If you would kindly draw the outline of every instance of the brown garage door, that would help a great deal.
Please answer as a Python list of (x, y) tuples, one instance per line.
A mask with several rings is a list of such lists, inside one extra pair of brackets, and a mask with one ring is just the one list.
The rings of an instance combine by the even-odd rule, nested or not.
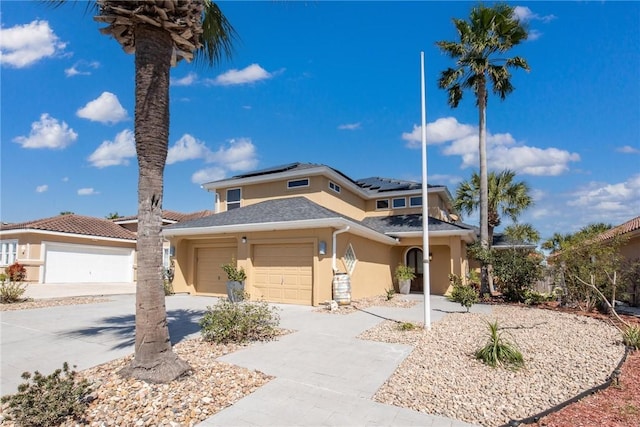
[(221, 267), (222, 264), (228, 263), (237, 258), (237, 247), (206, 247), (196, 249), (196, 275), (195, 284), (196, 292), (201, 293), (226, 295), (226, 287), (227, 277)]
[(313, 259), (313, 246), (309, 244), (280, 244), (278, 245), (256, 245), (253, 249), (254, 258), (253, 262), (254, 288), (252, 298), (259, 298), (271, 302), (311, 305), (313, 281), (312, 271)]

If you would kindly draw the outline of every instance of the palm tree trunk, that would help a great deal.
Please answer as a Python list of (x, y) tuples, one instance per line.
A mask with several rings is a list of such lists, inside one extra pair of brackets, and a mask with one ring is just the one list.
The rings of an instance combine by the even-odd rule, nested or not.
[(162, 239), (161, 233), (162, 218), (163, 176), (168, 147), (169, 125), (169, 83), (172, 42), (169, 33), (147, 25), (137, 25), (135, 32), (135, 91), (135, 141), (139, 168), (138, 199), (137, 273), (135, 358), (130, 365), (122, 370), (121, 374), (152, 382), (168, 382), (182, 375), (190, 369), (189, 365), (178, 357), (172, 350), (167, 321), (165, 298), (162, 280)]
[[(488, 232), (488, 179), (486, 149), (486, 103), (487, 99), (486, 86), (486, 82), (484, 78), (479, 78), (478, 91), (479, 129), (479, 170), (480, 184), (479, 188), (480, 192), (479, 198), (480, 210), (479, 214), (480, 218), (480, 241), (482, 249), (488, 250), (490, 246)], [(487, 290), (493, 294), (493, 290), (489, 287), (489, 270), (487, 265), (483, 263), (481, 270), (481, 292), (486, 294)]]

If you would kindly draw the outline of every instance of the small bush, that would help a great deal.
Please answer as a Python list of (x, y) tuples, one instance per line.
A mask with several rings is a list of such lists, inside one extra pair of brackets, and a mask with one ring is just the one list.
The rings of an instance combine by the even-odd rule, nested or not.
[(221, 298), (214, 306), (208, 307), (200, 323), (202, 329), (201, 333), (204, 340), (219, 343), (227, 343), (231, 342), (240, 343), (255, 341), (266, 341), (273, 340), (279, 333), (279, 324), (280, 318), (276, 307), (271, 307), (264, 301), (257, 302), (245, 301), (233, 302)]
[(5, 268), (5, 272), (8, 277), (9, 281), (20, 282), (24, 281), (26, 274), (26, 268), (21, 263), (15, 262), (9, 266)]
[(557, 297), (552, 293), (550, 294), (538, 292), (533, 290), (526, 289), (522, 292), (523, 303), (527, 305), (538, 305), (548, 301), (554, 300)]
[(623, 335), (623, 341), (626, 346), (634, 350), (640, 350), (640, 326), (629, 326), (624, 330)]
[(450, 301), (457, 302), (466, 308), (466, 311), (469, 312), (470, 307), (474, 304), (478, 302), (478, 295), (477, 291), (473, 287), (462, 284), (461, 280), (458, 276), (454, 274), (450, 274), (449, 277), (450, 281), (453, 285), (453, 289), (450, 296), (448, 297)]
[(19, 302), (23, 300), (23, 295), (26, 291), (26, 284), (20, 282), (10, 281), (0, 281), (0, 303), (7, 304), (12, 303)]
[(393, 287), (386, 290), (386, 300), (388, 301), (392, 299), (395, 295), (395, 290)]
[(524, 360), (520, 351), (511, 343), (504, 339), (502, 335), (499, 331), (498, 322), (496, 321), (492, 323), (488, 321), (489, 339), (486, 345), (475, 352), (476, 358), (489, 366), (494, 367), (501, 365), (507, 367), (511, 367), (516, 369), (524, 366)]
[(416, 327), (416, 325), (410, 322), (402, 322), (398, 324), (398, 329), (402, 331), (407, 331), (414, 330)]
[(21, 426), (47, 426), (58, 425), (68, 417), (72, 417), (77, 420), (81, 418), (88, 404), (86, 397), (90, 392), (90, 384), (86, 379), (79, 381), (75, 380), (76, 371), (71, 371), (66, 361), (62, 369), (58, 369), (48, 376), (44, 376), (37, 371), (32, 375), (28, 372), (22, 373), (22, 378), (28, 381), (18, 386), (18, 393), (12, 395), (2, 396), (2, 404), (8, 403), (7, 410), (8, 417)]

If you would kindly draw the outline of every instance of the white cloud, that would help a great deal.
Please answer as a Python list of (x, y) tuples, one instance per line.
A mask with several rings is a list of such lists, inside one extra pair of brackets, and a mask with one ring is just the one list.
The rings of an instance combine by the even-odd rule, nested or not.
[(99, 62), (95, 61), (89, 62), (81, 60), (72, 65), (70, 68), (65, 69), (65, 75), (68, 77), (73, 77), (79, 75), (91, 75), (91, 71), (88, 69), (96, 69), (100, 66)]
[(46, 185), (40, 185), (36, 187), (36, 192), (38, 193), (42, 193), (47, 191), (48, 189), (48, 185), (44, 184)]
[(66, 47), (66, 43), (61, 42), (58, 37), (54, 34), (47, 21), (35, 20), (28, 24), (19, 25), (9, 28), (0, 28), (0, 62), (4, 65), (16, 68), (21, 68), (29, 66), (44, 58), (51, 57), (61, 52)]
[(351, 123), (339, 125), (338, 128), (340, 130), (356, 130), (361, 129), (361, 123), (359, 122), (355, 123)]
[(209, 153), (207, 160), (210, 163), (218, 163), (225, 169), (234, 171), (239, 170), (248, 170), (254, 168), (258, 164), (256, 149), (250, 138), (229, 139), (227, 147), (220, 147), (218, 151)]
[(81, 188), (77, 190), (77, 194), (81, 196), (89, 196), (99, 194), (99, 192), (95, 191), (94, 188)]
[[(548, 148), (544, 149), (528, 146), (518, 143), (512, 135), (508, 133), (492, 134), (487, 131), (487, 161), (490, 169), (512, 169), (522, 174), (537, 175), (558, 175), (569, 170), (569, 163), (579, 161), (581, 157), (577, 154), (555, 148)], [(442, 154), (449, 156), (460, 156), (462, 161), (461, 168), (478, 167), (478, 131), (476, 126), (459, 123), (454, 117), (446, 117), (427, 124), (427, 144), (443, 144)], [(410, 148), (420, 148), (421, 134), (421, 126), (414, 125), (412, 132), (402, 132), (402, 139), (407, 141), (406, 146)]]
[(185, 77), (178, 79), (171, 78), (171, 83), (169, 83), (173, 86), (190, 86), (197, 82), (197, 74), (193, 72), (189, 72)]
[(89, 102), (83, 107), (78, 110), (76, 114), (79, 117), (103, 123), (115, 123), (128, 119), (127, 111), (123, 108), (118, 99), (117, 96), (109, 92), (104, 92), (97, 98)]
[(28, 137), (20, 136), (13, 139), (13, 141), (18, 143), (24, 148), (39, 148), (62, 149), (73, 143), (77, 138), (77, 133), (64, 122), (60, 123), (57, 119), (53, 118), (47, 113), (43, 113), (40, 117), (40, 120), (31, 124), (31, 130)]
[(616, 151), (619, 152), (627, 154), (640, 154), (640, 148), (633, 147), (628, 145), (625, 145), (625, 146), (617, 148)]
[(169, 148), (166, 163), (171, 164), (182, 161), (208, 157), (212, 152), (206, 147), (205, 143), (196, 139), (192, 136), (188, 134), (184, 134), (172, 147)]
[(241, 70), (236, 69), (232, 69), (218, 76), (213, 80), (213, 84), (222, 86), (248, 84), (271, 78), (273, 74), (268, 72), (259, 65), (257, 64), (252, 64)]
[(543, 23), (547, 23), (557, 18), (553, 15), (548, 15), (542, 16), (538, 14), (533, 12), (530, 8), (522, 6), (516, 6), (514, 9), (514, 14), (520, 21), (525, 22), (536, 20), (542, 21)]
[(571, 195), (572, 199), (567, 202), (567, 206), (578, 208), (588, 208), (591, 215), (595, 216), (621, 212), (627, 215), (637, 209), (640, 198), (640, 174), (630, 177), (627, 181), (611, 184), (607, 183), (591, 182), (584, 187), (576, 191)]
[(92, 166), (99, 168), (120, 165), (129, 165), (129, 159), (136, 157), (135, 140), (133, 132), (126, 128), (125, 130), (117, 134), (114, 141), (103, 141), (98, 148), (90, 155), (88, 159)]
[(198, 171), (193, 174), (191, 179), (193, 183), (198, 184), (202, 184), (208, 182), (216, 181), (225, 178), (226, 172), (223, 168), (217, 167), (212, 167), (204, 169)]

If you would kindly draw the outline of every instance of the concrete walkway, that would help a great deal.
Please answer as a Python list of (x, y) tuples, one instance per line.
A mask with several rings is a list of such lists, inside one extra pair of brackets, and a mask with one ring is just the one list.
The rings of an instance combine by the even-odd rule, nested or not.
[[(390, 405), (376, 403), (370, 399), (413, 349), (407, 345), (381, 343), (356, 339), (357, 335), (383, 321), (382, 316), (404, 321), (420, 322), (424, 319), (423, 296), (410, 295), (421, 302), (412, 308), (395, 308), (373, 307), (368, 310), (347, 315), (334, 315), (316, 312), (317, 308), (292, 305), (280, 305), (281, 327), (297, 331), (268, 343), (259, 343), (220, 358), (220, 360), (273, 375), (275, 379), (230, 407), (202, 422), (201, 426), (358, 426), (371, 425), (461, 427), (469, 424)], [(132, 353), (134, 340), (134, 298), (130, 287), (125, 295), (110, 295), (109, 302), (26, 310), (0, 312), (1, 328), (1, 394), (13, 393), (20, 382), (20, 374), (24, 371), (52, 372), (66, 361), (82, 370)], [(216, 298), (176, 295), (166, 299), (172, 342), (199, 335), (199, 321), (206, 307), (215, 303)], [(74, 290), (79, 295), (107, 295), (117, 289), (89, 285), (33, 285), (29, 291), (54, 292), (54, 286), (60, 290), (58, 296), (72, 296)], [(431, 297), (431, 319), (434, 323), (448, 312), (461, 311), (461, 307), (441, 297)], [(475, 305), (473, 311), (489, 311), (489, 306)]]

